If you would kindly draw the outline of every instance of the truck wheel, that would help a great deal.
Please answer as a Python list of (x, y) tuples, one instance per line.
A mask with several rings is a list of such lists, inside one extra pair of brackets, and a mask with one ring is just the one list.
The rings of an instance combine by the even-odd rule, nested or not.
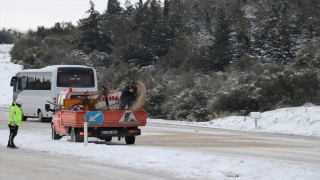
[(77, 137), (76, 134), (75, 130), (73, 127), (71, 130), (71, 142), (84, 142), (84, 137)]
[(108, 137), (104, 140), (107, 142), (110, 142), (112, 140), (112, 136)]
[(56, 133), (54, 127), (53, 123), (52, 125), (51, 123), (52, 135), (52, 139), (57, 140), (61, 139), (61, 136), (57, 134)]
[(22, 121), (26, 121), (28, 117), (27, 116), (23, 116), (23, 117)]
[(126, 145), (127, 144), (134, 144), (135, 142), (135, 136), (125, 136)]
[(42, 112), (40, 110), (38, 113), (38, 118), (39, 116), (38, 120), (39, 118), (39, 122), (44, 122), (44, 118)]

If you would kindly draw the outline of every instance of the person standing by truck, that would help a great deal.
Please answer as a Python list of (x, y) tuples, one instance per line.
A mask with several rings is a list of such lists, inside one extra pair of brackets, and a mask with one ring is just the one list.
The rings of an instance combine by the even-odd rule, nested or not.
[(120, 97), (120, 104), (119, 108), (122, 110), (126, 108), (124, 107), (128, 106), (129, 109), (131, 109), (134, 103), (137, 99), (137, 83), (133, 81), (129, 84), (131, 85), (125, 86), (125, 87)]
[(14, 143), (14, 139), (17, 134), (19, 126), (23, 125), (22, 124), (22, 115), (23, 117), (22, 108), (22, 103), (23, 103), (22, 99), (18, 99), (10, 105), (9, 113), (9, 117), (8, 126), (10, 131), (8, 143), (7, 148), (17, 149), (18, 148)]

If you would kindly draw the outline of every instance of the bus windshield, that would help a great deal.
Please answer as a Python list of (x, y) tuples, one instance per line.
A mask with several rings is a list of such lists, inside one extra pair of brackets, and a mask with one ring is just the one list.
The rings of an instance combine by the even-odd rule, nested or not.
[(57, 82), (57, 87), (95, 87), (94, 76), (94, 72), (92, 68), (86, 68), (68, 67), (60, 67), (59, 69), (58, 67)]

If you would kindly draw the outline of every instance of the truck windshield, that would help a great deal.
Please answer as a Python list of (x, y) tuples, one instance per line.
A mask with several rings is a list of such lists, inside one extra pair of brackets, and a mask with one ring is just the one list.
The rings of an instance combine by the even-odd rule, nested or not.
[(93, 87), (95, 86), (94, 77), (94, 72), (92, 68), (86, 68), (68, 67), (60, 67), (62, 68), (58, 68), (57, 81), (57, 86), (60, 87)]

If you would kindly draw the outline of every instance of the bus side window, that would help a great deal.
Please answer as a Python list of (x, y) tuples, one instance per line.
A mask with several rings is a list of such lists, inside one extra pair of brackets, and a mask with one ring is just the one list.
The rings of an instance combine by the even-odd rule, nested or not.
[(34, 89), (34, 77), (28, 77), (27, 84), (27, 85), (26, 89), (30, 89), (30, 90)]
[(52, 77), (52, 73), (43, 73), (43, 90), (51, 90), (51, 82), (52, 78), (50, 77)]
[(42, 90), (42, 81), (43, 83), (42, 78), (36, 78), (34, 86), (35, 88), (35, 90)]

